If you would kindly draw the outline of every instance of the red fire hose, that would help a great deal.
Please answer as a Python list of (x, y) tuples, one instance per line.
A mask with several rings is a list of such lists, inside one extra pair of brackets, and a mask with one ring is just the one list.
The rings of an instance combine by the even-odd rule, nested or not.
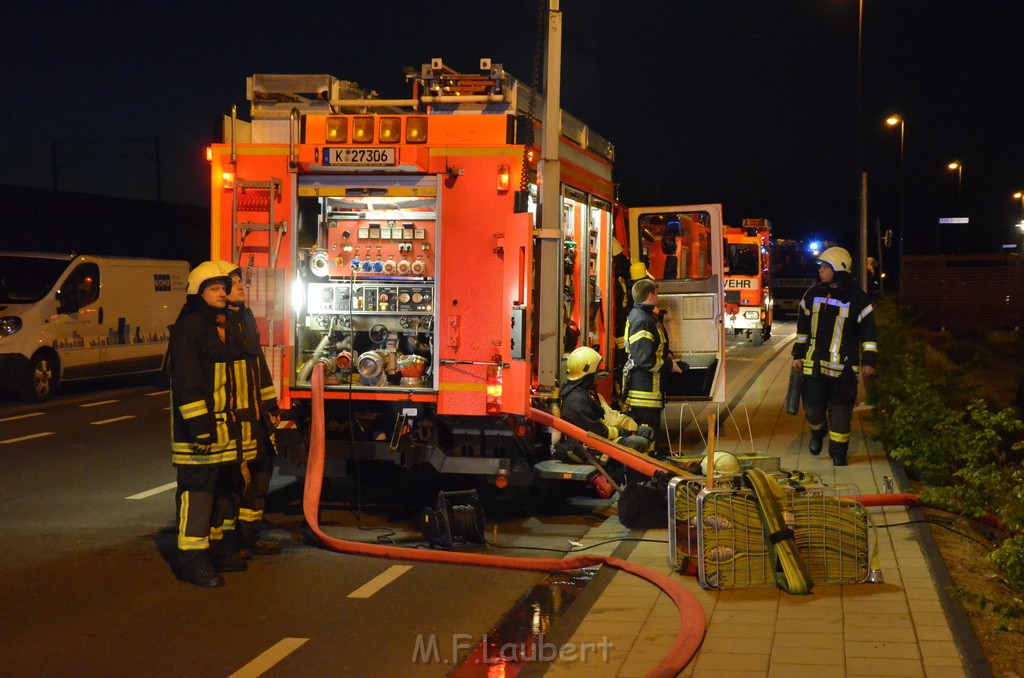
[[(679, 583), (667, 576), (649, 568), (611, 557), (591, 555), (562, 559), (537, 559), (442, 551), (431, 551), (342, 540), (326, 535), (318, 525), (318, 511), (323, 481), (324, 453), (323, 364), (317, 363), (312, 373), (312, 426), (304, 489), (303, 504), (304, 516), (309, 527), (323, 545), (332, 550), (348, 554), (381, 557), (405, 560), (505, 568), (532, 571), (559, 571), (604, 565), (641, 577), (664, 591), (674, 602), (679, 613), (680, 629), (668, 654), (648, 676), (675, 676), (685, 667), (697, 650), (704, 636), (706, 616), (699, 601)], [(583, 442), (595, 447), (594, 442), (584, 434)], [(609, 452), (622, 453), (613, 447)]]

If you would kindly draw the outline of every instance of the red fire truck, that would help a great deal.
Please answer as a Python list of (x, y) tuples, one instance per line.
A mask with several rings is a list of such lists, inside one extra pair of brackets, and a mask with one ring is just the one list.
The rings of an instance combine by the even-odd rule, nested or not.
[(742, 220), (742, 227), (724, 227), (725, 268), (725, 329), (736, 335), (744, 334), (758, 347), (770, 337), (773, 315), (772, 277), (771, 271), (772, 245), (770, 237), (770, 222), (766, 219), (747, 218)]
[[(673, 349), (692, 366), (687, 379), (671, 385), (673, 398), (725, 399), (720, 318), (721, 210), (719, 205), (616, 211), (612, 178), (613, 146), (580, 121), (563, 112), (560, 120), (558, 223), (539, 223), (538, 174), (541, 97), (488, 59), (481, 60), (480, 73), (462, 74), (435, 58), (407, 76), (412, 91), (407, 99), (379, 99), (354, 83), (328, 75), (252, 75), (247, 82), (251, 120), (240, 120), (235, 110), (224, 121), (224, 140), (211, 148), (212, 258), (237, 262), (246, 273), (250, 304), (258, 320), (287, 422), (276, 433), (287, 464), (302, 464), (308, 447), (313, 365), (321, 362), (326, 369), (325, 410), (328, 473), (342, 476), (348, 459), (376, 460), (408, 467), (428, 463), (440, 472), (483, 477), (501, 487), (543, 476), (572, 477), (550, 459), (550, 430), (529, 420), (530, 407), (546, 407), (556, 396), (566, 356), (576, 345), (591, 345), (605, 357), (610, 371), (613, 353), (611, 244), (614, 236), (636, 261), (654, 242), (641, 240), (638, 228), (663, 242), (671, 232), (683, 264), (660, 289), (670, 314)], [(612, 387), (606, 378), (600, 388), (609, 395)]]

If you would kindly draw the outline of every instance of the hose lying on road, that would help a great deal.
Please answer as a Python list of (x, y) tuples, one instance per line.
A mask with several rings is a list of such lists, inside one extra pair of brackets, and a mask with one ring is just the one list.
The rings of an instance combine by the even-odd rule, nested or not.
[[(595, 555), (579, 556), (563, 559), (541, 559), (506, 557), (463, 552), (431, 551), (342, 540), (326, 535), (320, 527), (318, 513), (323, 480), (325, 444), (323, 389), (324, 364), (317, 362), (312, 371), (312, 426), (303, 497), (303, 511), (308, 526), (324, 546), (335, 551), (356, 555), (383, 557), (403, 560), (494, 567), (532, 571), (559, 571), (605, 565), (645, 579), (662, 590), (672, 599), (679, 613), (680, 629), (668, 654), (648, 675), (653, 676), (675, 676), (685, 667), (699, 647), (704, 635), (706, 618), (702, 607), (695, 597), (678, 582), (654, 570), (616, 558)], [(584, 434), (581, 442), (591, 443)]]

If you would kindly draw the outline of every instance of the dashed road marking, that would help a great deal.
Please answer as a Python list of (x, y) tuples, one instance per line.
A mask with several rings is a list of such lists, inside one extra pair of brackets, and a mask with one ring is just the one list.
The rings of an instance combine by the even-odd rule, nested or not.
[(92, 425), (102, 425), (134, 418), (136, 418), (136, 415), (126, 415), (118, 417), (91, 422), (89, 423)]
[(230, 678), (256, 678), (266, 672), (309, 640), (308, 638), (284, 638), (237, 671), (231, 674)]
[(412, 566), (402, 566), (396, 565), (389, 568), (379, 575), (351, 593), (346, 597), (351, 598), (368, 598), (401, 576), (412, 568)]
[(106, 400), (83, 404), (78, 406), (81, 408), (87, 408), (120, 402), (118, 400), (112, 399), (110, 400)]
[(12, 421), (17, 420), (39, 416), (46, 414), (45, 412), (35, 412), (26, 414), (18, 415), (2, 418), (0, 418), (0, 422)]
[(54, 432), (42, 432), (38, 433), (4, 440), (0, 440), (0, 444), (7, 444), (29, 440), (48, 436), (56, 434)]
[(163, 390), (159, 391), (156, 391), (145, 394), (147, 397), (161, 395), (165, 395), (169, 393), (169, 390)]
[(177, 484), (175, 481), (164, 485), (160, 486), (126, 497), (127, 500), (141, 500), (167, 491), (176, 488)]

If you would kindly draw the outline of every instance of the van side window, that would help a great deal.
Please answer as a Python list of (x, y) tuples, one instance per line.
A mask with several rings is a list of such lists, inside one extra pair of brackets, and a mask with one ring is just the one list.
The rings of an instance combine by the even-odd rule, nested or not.
[(94, 263), (84, 263), (79, 266), (70, 274), (61, 287), (60, 296), (62, 308), (67, 312), (74, 312), (98, 300), (100, 286), (99, 271), (98, 265)]

